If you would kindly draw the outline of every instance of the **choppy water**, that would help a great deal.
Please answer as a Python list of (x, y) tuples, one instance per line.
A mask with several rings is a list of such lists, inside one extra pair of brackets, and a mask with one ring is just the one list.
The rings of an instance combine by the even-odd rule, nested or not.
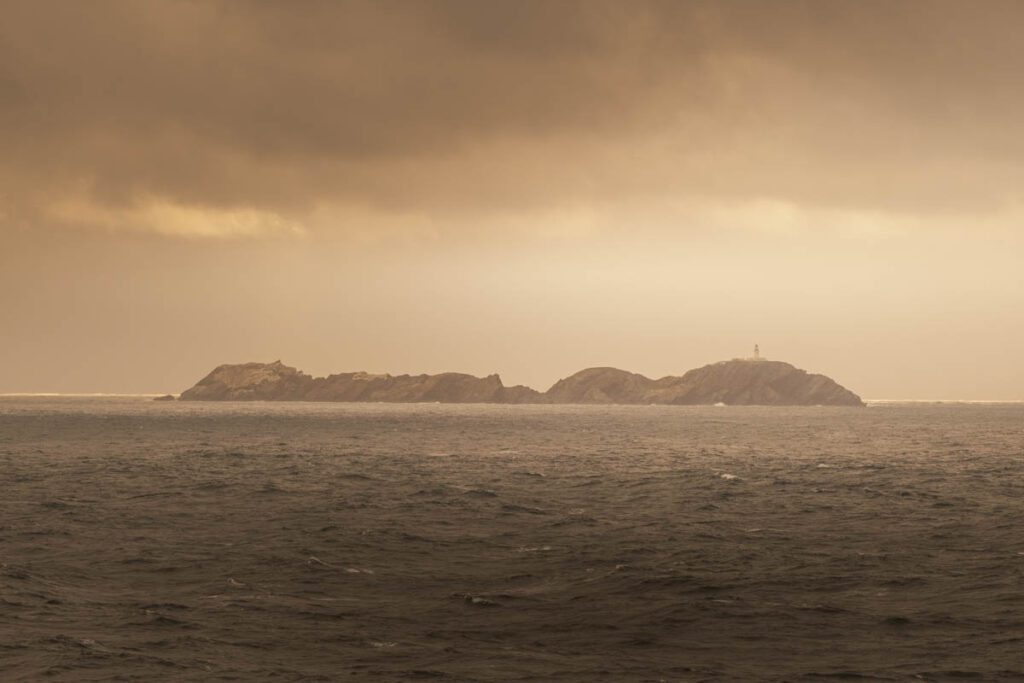
[(163, 404), (137, 399), (3, 399), (0, 404), (0, 680), (559, 681), (899, 680), (1024, 679), (1024, 405), (882, 405), (865, 409), (284, 404)]

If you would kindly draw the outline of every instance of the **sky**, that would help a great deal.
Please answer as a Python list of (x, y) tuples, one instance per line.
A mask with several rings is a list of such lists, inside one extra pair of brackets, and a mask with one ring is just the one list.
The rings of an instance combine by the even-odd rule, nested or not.
[(540, 389), (584, 367), (610, 365), (657, 377), (753, 352), (829, 375), (865, 398), (1020, 400), (1024, 397), (1024, 56), (1022, 2), (921, 0), (654, 1), (412, 0), (266, 2), (191, 0), (0, 1), (0, 392), (181, 392), (220, 363), (281, 360), (315, 375), (346, 371), (491, 374)]

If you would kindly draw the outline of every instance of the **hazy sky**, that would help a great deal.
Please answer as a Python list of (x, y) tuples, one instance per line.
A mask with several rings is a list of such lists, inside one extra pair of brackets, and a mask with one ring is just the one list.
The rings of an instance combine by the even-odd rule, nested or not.
[(282, 2), (0, 0), (0, 392), (178, 392), (221, 363), (279, 359), (317, 375), (335, 371), (500, 373), (505, 381), (542, 388), (585, 366), (612, 365), (657, 377), (750, 352), (756, 341), (765, 355), (829, 375), (866, 398), (1024, 399), (1024, 49), (1024, 2), (819, 0), (671, 2), (531, 1)]

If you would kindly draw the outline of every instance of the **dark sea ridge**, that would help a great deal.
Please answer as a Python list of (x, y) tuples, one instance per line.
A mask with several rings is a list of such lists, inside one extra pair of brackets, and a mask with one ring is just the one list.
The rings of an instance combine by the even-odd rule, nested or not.
[(864, 409), (838, 408), (157, 403), (141, 398), (0, 398), (0, 681), (814, 681), (847, 680), (1006, 681), (1024, 679), (1024, 405), (876, 404)]

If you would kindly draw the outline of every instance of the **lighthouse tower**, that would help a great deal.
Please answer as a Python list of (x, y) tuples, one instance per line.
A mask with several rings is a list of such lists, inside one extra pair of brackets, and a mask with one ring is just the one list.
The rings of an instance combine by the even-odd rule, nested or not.
[(761, 359), (759, 348), (759, 344), (755, 344), (752, 360), (756, 361), (760, 361)]

